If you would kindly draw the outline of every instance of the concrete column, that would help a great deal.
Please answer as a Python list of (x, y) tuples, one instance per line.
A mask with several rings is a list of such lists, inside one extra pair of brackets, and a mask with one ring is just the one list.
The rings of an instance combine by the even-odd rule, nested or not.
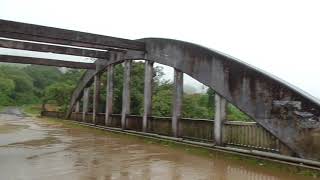
[(173, 102), (172, 121), (172, 132), (174, 137), (178, 137), (179, 135), (179, 122), (181, 118), (182, 107), (183, 91), (183, 72), (179, 71), (180, 70), (175, 69), (174, 74), (174, 87), (173, 98)]
[(94, 77), (94, 88), (93, 105), (93, 124), (97, 124), (97, 113), (99, 112), (99, 108), (100, 94), (100, 76), (101, 76), (100, 74), (96, 74)]
[(114, 78), (114, 65), (109, 65), (107, 68), (107, 86), (106, 90), (107, 94), (106, 99), (106, 105), (105, 122), (106, 126), (111, 124), (110, 120), (111, 122), (110, 116), (113, 112), (113, 92), (114, 86), (113, 82)]
[(122, 129), (125, 129), (126, 127), (126, 119), (128, 114), (129, 116), (130, 112), (130, 89), (131, 71), (132, 61), (128, 61), (130, 60), (124, 62), (124, 75), (123, 88), (122, 105), (121, 121), (121, 125)]
[(42, 102), (41, 111), (43, 111), (41, 112), (46, 111), (46, 103), (44, 102)]
[(219, 95), (217, 94), (215, 94), (215, 111), (214, 128), (214, 136), (215, 144), (218, 145), (223, 145), (223, 140), (222, 135), (223, 125), (226, 118), (226, 106), (227, 104), (225, 99)]
[(89, 96), (90, 89), (87, 87), (88, 88), (84, 88), (83, 93), (83, 115), (82, 119), (84, 123), (85, 121), (86, 113), (88, 112)]
[(80, 111), (80, 102), (79, 100), (76, 102), (75, 111), (77, 113), (81, 112)]
[(148, 124), (148, 119), (152, 114), (152, 88), (153, 70), (153, 62), (149, 61), (145, 61), (145, 68), (144, 87), (144, 105), (143, 124), (143, 132), (147, 132)]

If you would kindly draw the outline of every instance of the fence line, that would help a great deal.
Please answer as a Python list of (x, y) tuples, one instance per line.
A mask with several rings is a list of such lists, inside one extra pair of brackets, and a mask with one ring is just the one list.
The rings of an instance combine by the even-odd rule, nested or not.
[[(240, 147), (248, 149), (254, 149), (271, 152), (275, 152), (279, 153), (281, 144), (277, 138), (256, 123), (254, 122), (228, 121), (224, 123), (223, 130), (223, 141), (225, 145)], [(180, 136), (185, 139), (204, 142), (213, 142), (214, 140), (213, 136), (214, 130), (213, 126), (215, 120), (186, 118), (182, 118), (179, 126)], [(163, 135), (170, 136), (172, 135), (171, 128), (171, 117), (150, 117), (148, 128), (148, 132)], [(126, 123), (126, 128), (131, 130), (142, 131), (142, 116), (128, 115)], [(121, 127), (121, 114), (111, 114), (111, 124), (108, 126), (115, 127)], [(64, 112), (43, 111), (42, 116), (54, 117), (59, 118), (64, 118)], [(83, 112), (72, 112), (70, 119), (77, 121), (82, 121)], [(97, 124), (101, 125), (105, 125), (105, 113), (97, 113)], [(85, 122), (92, 123), (92, 113), (86, 113)]]

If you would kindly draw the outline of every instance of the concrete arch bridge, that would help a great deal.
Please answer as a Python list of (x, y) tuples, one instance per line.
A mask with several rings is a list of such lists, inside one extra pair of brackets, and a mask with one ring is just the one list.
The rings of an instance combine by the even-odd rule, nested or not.
[[(68, 30), (3, 20), (0, 20), (0, 47), (14, 49), (72, 55), (97, 58), (96, 63), (86, 63), (54, 60), (50, 59), (5, 55), (0, 55), (0, 62), (35, 64), (87, 69), (73, 93), (68, 111), (64, 114), (51, 112), (43, 112), (43, 115), (54, 115), (102, 126), (129, 129), (146, 133), (157, 133), (183, 139), (187, 133), (199, 132), (193, 140), (204, 139), (213, 143), (214, 147), (224, 147), (228, 145), (247, 147), (246, 149), (257, 149), (268, 151), (276, 151), (280, 149), (270, 147), (270, 143), (277, 147), (281, 144), (289, 154), (296, 157), (318, 161), (320, 157), (320, 102), (302, 91), (268, 74), (234, 58), (213, 50), (191, 43), (169, 39), (149, 38), (134, 40), (130, 40)], [(215, 104), (216, 110), (214, 120), (198, 120), (182, 118), (181, 116), (183, 89), (183, 77), (184, 73), (216, 91)], [(154, 63), (160, 63), (174, 68), (174, 89), (172, 117), (162, 118), (152, 116), (152, 76)], [(130, 115), (130, 77), (132, 60), (145, 60), (144, 95), (144, 111), (142, 117)], [(125, 70), (124, 75), (122, 110), (120, 115), (113, 114), (113, 80), (114, 66), (119, 63), (124, 63)], [(226, 103), (231, 103), (253, 119), (256, 123), (233, 123), (226, 120)], [(100, 75), (106, 71), (108, 75), (107, 85), (106, 110), (102, 115), (99, 111)], [(94, 85), (93, 104), (93, 112), (88, 112), (89, 90), (90, 85)], [(245, 137), (241, 140), (236, 140), (233, 133), (236, 127)], [(160, 132), (164, 126), (168, 128), (166, 132)], [(262, 141), (255, 144), (249, 144), (256, 140)], [(261, 139), (270, 140), (266, 145)], [(80, 99), (82, 99), (82, 111), (80, 107)]]

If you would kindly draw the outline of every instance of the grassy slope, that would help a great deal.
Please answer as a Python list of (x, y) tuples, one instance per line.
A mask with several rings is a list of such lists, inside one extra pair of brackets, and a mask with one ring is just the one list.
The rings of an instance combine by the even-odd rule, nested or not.
[(41, 111), (41, 105), (37, 104), (32, 104), (34, 105), (24, 105), (21, 107), (23, 112), (31, 116), (36, 117), (34, 116), (39, 116)]

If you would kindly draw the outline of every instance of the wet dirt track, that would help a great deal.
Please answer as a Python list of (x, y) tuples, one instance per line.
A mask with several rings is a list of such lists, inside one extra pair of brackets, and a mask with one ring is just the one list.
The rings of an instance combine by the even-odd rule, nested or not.
[(276, 172), (262, 165), (258, 166), (249, 165), (243, 162), (226, 159), (220, 156), (208, 157), (200, 156), (189, 153), (180, 149), (176, 149), (157, 144), (151, 144), (141, 140), (128, 137), (99, 133), (94, 130), (74, 127), (70, 128), (56, 124), (49, 123), (44, 120), (37, 120), (22, 114), (18, 108), (7, 108), (4, 112), (0, 114), (0, 180), (23, 179), (33, 180), (54, 179), (100, 180), (111, 179), (135, 179), (139, 180), (148, 179), (157, 179), (161, 180), (174, 179), (203, 179), (234, 180), (289, 180), (312, 179), (313, 178), (287, 174), (287, 172)]

